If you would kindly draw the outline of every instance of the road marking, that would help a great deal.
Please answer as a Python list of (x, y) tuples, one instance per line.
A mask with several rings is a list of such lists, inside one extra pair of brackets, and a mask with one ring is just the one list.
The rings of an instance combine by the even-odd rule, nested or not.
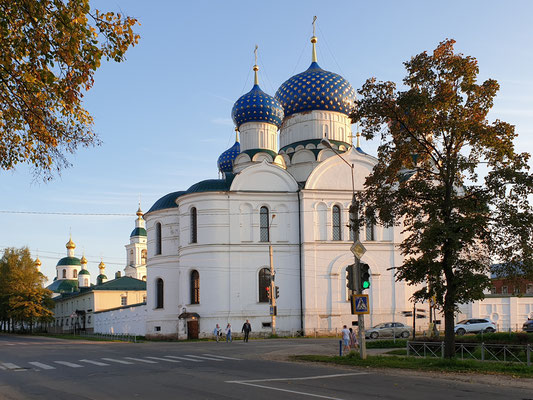
[(202, 360), (195, 359), (189, 358), (176, 356), (168, 355), (169, 356), (165, 356), (165, 357), (178, 359), (181, 360), (197, 362), (205, 362)]
[(188, 357), (192, 357), (202, 359), (218, 361), (223, 361), (222, 359), (212, 358), (213, 357), (208, 357), (193, 355), (185, 355)]
[(102, 360), (113, 362), (117, 363), (124, 364), (132, 365), (133, 363), (126, 361), (120, 360), (109, 358), (102, 358)]
[(334, 400), (344, 400), (340, 398), (326, 396), (318, 395), (310, 393), (296, 391), (292, 390), (277, 388), (260, 385), (257, 384), (240, 382), (239, 384), (245, 385), (262, 388), (267, 389), (274, 390), (291, 393), (307, 396), (320, 398)]
[(14, 364), (10, 363), (3, 363), (3, 366), (8, 369), (20, 369), (22, 368)]
[(217, 355), (209, 354), (202, 354), (205, 356), (216, 357), (224, 359), (233, 360), (241, 360), (243, 359), (229, 357)]
[(40, 368), (44, 370), (56, 369), (55, 367), (45, 364), (38, 362), (29, 362), (29, 364), (34, 365), (36, 367)]
[(252, 380), (230, 381), (226, 381), (226, 383), (249, 383), (259, 382), (282, 381), (304, 380), (323, 379), (339, 377), (350, 376), (362, 375), (366, 375), (370, 373), (364, 372), (359, 372), (357, 373), (338, 374), (328, 375), (324, 375), (307, 377), (287, 378), (278, 378), (262, 379)]
[(73, 368), (79, 368), (84, 367), (81, 365), (64, 361), (53, 361), (58, 364), (59, 364)]
[(98, 366), (109, 366), (109, 364), (104, 363), (97, 361), (89, 360), (85, 359), (81, 359), (80, 362), (83, 362), (91, 364)]
[(157, 363), (156, 361), (144, 360), (144, 359), (129, 357), (124, 357), (125, 359), (141, 362), (155, 364), (153, 363)]
[(165, 361), (170, 362), (179, 363), (182, 361), (175, 360), (171, 360), (166, 358), (156, 357), (147, 357), (145, 358), (149, 358), (151, 359)]

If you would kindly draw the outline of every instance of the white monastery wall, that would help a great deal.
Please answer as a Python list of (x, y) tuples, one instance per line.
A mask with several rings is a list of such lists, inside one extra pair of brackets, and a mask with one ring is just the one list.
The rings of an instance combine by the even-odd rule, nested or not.
[(142, 336), (146, 336), (146, 329), (147, 305), (136, 305), (138, 306), (125, 307), (101, 312), (97, 312), (93, 314), (94, 322), (94, 333), (111, 334), (124, 334)]

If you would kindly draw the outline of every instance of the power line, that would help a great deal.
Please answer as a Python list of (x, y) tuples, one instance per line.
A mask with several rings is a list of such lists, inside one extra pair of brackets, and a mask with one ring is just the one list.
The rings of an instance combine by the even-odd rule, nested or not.
[(0, 213), (5, 214), (19, 214), (42, 215), (57, 215), (80, 216), (126, 216), (131, 217), (136, 215), (133, 213), (91, 213), (69, 212), (58, 212), (36, 211), (26, 211), (4, 210), (0, 210)]

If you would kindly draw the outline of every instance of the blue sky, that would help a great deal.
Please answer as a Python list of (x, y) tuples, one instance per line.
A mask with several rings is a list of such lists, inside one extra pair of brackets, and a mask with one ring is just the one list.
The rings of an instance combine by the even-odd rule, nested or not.
[[(289, 77), (306, 69), (310, 63), (311, 51), (312, 17), (317, 14), (318, 58), (322, 68), (341, 74), (358, 90), (368, 77), (400, 82), (404, 75), (403, 62), (421, 51), (431, 51), (447, 37), (457, 40), (456, 50), (479, 59), (480, 79), (495, 78), (502, 86), (490, 116), (515, 124), (519, 135), (516, 144), (518, 151), (533, 152), (533, 3), (529, 1), (452, 1), (440, 2), (418, 1), (270, 1), (266, 2), (228, 1), (170, 1), (104, 0), (91, 2), (93, 8), (119, 11), (138, 18), (142, 25), (137, 29), (141, 36), (138, 46), (130, 50), (124, 63), (104, 63), (95, 76), (95, 86), (85, 95), (85, 105), (95, 118), (95, 128), (103, 142), (103, 146), (81, 150), (69, 158), (73, 165), (50, 183), (35, 182), (26, 166), (11, 172), (0, 171), (0, 209), (4, 227), (0, 236), (0, 248), (28, 246), (43, 261), (43, 272), (50, 280), (54, 278), (56, 261), (66, 254), (65, 244), (71, 230), (78, 257), (84, 250), (94, 281), (100, 259), (106, 263), (108, 278), (125, 266), (125, 245), (133, 228), (139, 195), (145, 212), (160, 197), (169, 192), (186, 189), (196, 181), (217, 177), (216, 161), (220, 153), (233, 144), (234, 132), (230, 114), (234, 102), (252, 87), (253, 48), (259, 44), (260, 86), (271, 95)], [(56, 213), (129, 214), (110, 216), (13, 213), (30, 211)], [(377, 143), (363, 143), (364, 150), (375, 155)]]

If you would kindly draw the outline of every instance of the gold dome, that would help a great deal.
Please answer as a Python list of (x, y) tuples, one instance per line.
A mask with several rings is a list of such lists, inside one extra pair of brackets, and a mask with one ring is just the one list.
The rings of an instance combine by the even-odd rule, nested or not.
[(99, 269), (101, 270), (105, 269), (105, 265), (103, 261), (102, 260), (98, 266)]
[(35, 266), (39, 266), (39, 268), (42, 264), (39, 258), (38, 257), (35, 261)]
[(83, 255), (80, 261), (81, 264), (87, 264), (87, 260), (84, 255)]
[(139, 205), (139, 207), (137, 211), (136, 214), (140, 219), (143, 215), (143, 213)]
[(75, 249), (76, 245), (75, 244), (72, 240), (71, 238), (70, 238), (66, 245), (66, 248), (69, 249)]

